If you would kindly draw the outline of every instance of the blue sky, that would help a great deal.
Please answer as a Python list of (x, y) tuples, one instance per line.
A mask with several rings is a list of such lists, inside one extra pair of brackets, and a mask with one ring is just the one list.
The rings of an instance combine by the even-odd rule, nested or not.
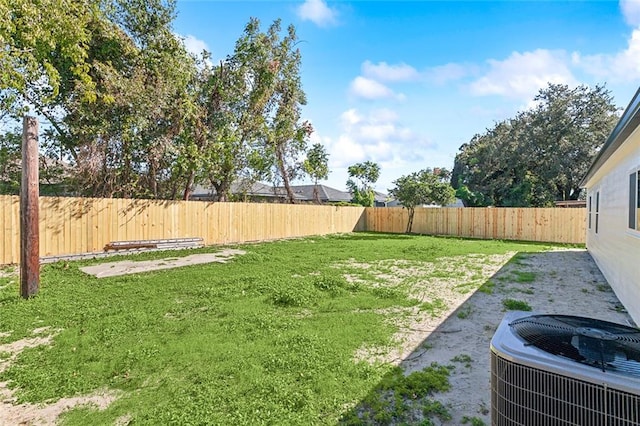
[(536, 93), (549, 82), (576, 85), (606, 84), (618, 106), (625, 108), (640, 83), (640, 1), (381, 1), (201, 1), (178, 0), (178, 14), (174, 28), (191, 51), (209, 50), (215, 62), (230, 54), (250, 17), (260, 18), (264, 31), (276, 17), (296, 26), (302, 54), (302, 83), (308, 99), (303, 116), (312, 122), (315, 130), (311, 141), (324, 143), (330, 155), (331, 174), (325, 184), (344, 190), (349, 165), (370, 159), (382, 166), (376, 190), (386, 192), (398, 177), (428, 167), (453, 167), (454, 158), (460, 146), (495, 123), (531, 106)]

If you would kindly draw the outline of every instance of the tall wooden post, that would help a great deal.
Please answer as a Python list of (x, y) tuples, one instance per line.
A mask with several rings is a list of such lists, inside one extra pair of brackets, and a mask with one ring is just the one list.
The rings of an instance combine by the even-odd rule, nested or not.
[(40, 278), (39, 269), (39, 210), (38, 133), (38, 123), (35, 117), (25, 116), (23, 120), (22, 153), (22, 169), (20, 199), (20, 208), (21, 254), (20, 275), (21, 281), (20, 290), (22, 298), (28, 298), (36, 295), (38, 291)]

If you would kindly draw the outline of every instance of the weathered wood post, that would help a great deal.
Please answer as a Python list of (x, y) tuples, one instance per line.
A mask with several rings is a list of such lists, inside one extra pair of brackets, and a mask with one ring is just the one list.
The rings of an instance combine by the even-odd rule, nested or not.
[(20, 251), (21, 255), (20, 272), (21, 283), (20, 290), (22, 298), (29, 298), (36, 295), (38, 291), (40, 278), (39, 273), (39, 206), (38, 123), (35, 117), (25, 116), (23, 120), (22, 153), (22, 169), (20, 199), (20, 224), (21, 238)]

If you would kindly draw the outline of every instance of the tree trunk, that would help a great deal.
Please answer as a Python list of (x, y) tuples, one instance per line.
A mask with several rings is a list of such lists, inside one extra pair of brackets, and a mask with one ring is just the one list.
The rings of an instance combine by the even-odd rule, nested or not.
[(410, 234), (412, 230), (413, 219), (414, 219), (415, 208), (407, 208), (408, 210), (408, 222), (406, 230), (407, 235), (408, 234)]
[(216, 192), (216, 201), (223, 202), (227, 202), (228, 200), (229, 188), (230, 186), (228, 182), (224, 182), (216, 183), (212, 181), (212, 185), (214, 188)]
[(319, 198), (318, 183), (316, 179), (314, 186), (313, 192), (313, 196), (314, 200), (317, 204), (321, 204), (321, 202)]
[(193, 185), (195, 177), (195, 172), (191, 171), (188, 177), (185, 187), (183, 195), (183, 200), (188, 201), (191, 194), (192, 189), (191, 189)]
[(278, 165), (286, 192), (287, 198), (288, 203), (295, 204), (296, 202), (295, 197), (292, 190), (290, 185), (289, 178), (286, 168), (284, 157), (284, 155), (280, 147), (276, 147), (276, 153)]

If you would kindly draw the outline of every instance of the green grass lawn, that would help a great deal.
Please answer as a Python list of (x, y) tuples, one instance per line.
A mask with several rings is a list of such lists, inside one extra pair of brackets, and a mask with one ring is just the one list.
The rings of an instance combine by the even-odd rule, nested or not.
[[(74, 409), (62, 416), (63, 424), (112, 424), (124, 415), (134, 424), (317, 424), (358, 423), (353, 407), (370, 398), (375, 389), (387, 390), (391, 378), (397, 381), (397, 369), (385, 364), (356, 361), (355, 352), (362, 347), (385, 347), (393, 344), (392, 337), (397, 328), (388, 316), (402, 314), (402, 308), (419, 305), (410, 290), (415, 285), (428, 286), (429, 274), (439, 277), (456, 273), (455, 268), (430, 270), (420, 277), (408, 276), (393, 280), (384, 279), (395, 272), (389, 260), (402, 261), (402, 265), (439, 263), (439, 259), (472, 254), (486, 255), (545, 250), (545, 245), (497, 241), (480, 241), (419, 236), (360, 233), (345, 235), (302, 239), (241, 246), (248, 253), (225, 264), (216, 263), (98, 280), (79, 271), (79, 267), (96, 262), (61, 262), (42, 267), (40, 295), (28, 302), (18, 297), (17, 277), (0, 278), (0, 345), (33, 336), (33, 330), (44, 326), (57, 331), (51, 344), (24, 350), (0, 376), (0, 381), (8, 381), (19, 402), (41, 403), (102, 390), (113, 390), (119, 396), (104, 412), (87, 407)], [(144, 254), (133, 258), (144, 259), (189, 255), (195, 251)], [(464, 287), (476, 289), (487, 280), (480, 277)], [(378, 269), (362, 268), (362, 264), (381, 265)], [(210, 253), (219, 249), (211, 248), (197, 251)], [(447, 388), (441, 382), (435, 389)], [(388, 421), (379, 416), (379, 424)], [(0, 353), (0, 360), (10, 355)]]

